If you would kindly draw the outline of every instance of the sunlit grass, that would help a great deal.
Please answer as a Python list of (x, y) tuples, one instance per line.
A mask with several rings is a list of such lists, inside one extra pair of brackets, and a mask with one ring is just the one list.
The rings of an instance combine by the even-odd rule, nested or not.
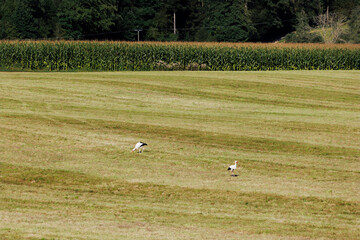
[[(359, 239), (360, 203), (360, 71), (295, 71), (291, 72), (173, 72), (69, 73), (0, 73), (0, 238), (7, 239), (254, 239)], [(133, 147), (140, 140), (149, 144), (143, 154), (131, 153)], [(239, 160), (238, 177), (231, 177), (225, 168)]]

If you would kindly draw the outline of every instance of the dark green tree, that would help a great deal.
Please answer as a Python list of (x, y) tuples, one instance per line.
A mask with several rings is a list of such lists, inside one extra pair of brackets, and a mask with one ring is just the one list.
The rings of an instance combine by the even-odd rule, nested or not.
[(37, 38), (50, 38), (57, 37), (59, 33), (59, 27), (58, 20), (56, 14), (57, 10), (56, 8), (57, 2), (53, 0), (29, 0), (28, 8), (32, 10), (32, 16), (34, 23), (36, 27), (36, 32)]
[(0, 35), (3, 38), (29, 39), (50, 38), (54, 37), (56, 34), (55, 32), (57, 29), (56, 8), (54, 0), (3, 0), (0, 11), (0, 22), (1, 26)]
[(64, 37), (67, 38), (81, 39), (86, 38), (90, 39), (93, 38), (102, 38), (104, 33), (111, 30), (111, 28), (115, 23), (116, 0), (63, 0), (59, 6), (57, 17), (59, 18), (60, 25), (64, 32)]
[[(333, 13), (346, 17), (351, 30), (354, 34), (347, 34), (348, 38), (356, 39), (357, 33), (356, 9), (360, 4), (360, 0), (221, 0), (0, 0), (0, 38), (23, 39), (40, 39), (61, 37), (75, 39), (96, 39), (137, 40), (137, 33), (134, 29), (141, 29), (140, 40), (150, 40), (167, 41), (171, 40), (190, 41), (229, 41), (233, 42), (246, 41), (275, 41), (288, 34), (287, 38), (297, 42), (318, 41), (315, 35), (307, 34), (310, 28), (316, 27), (316, 17), (322, 14)], [(176, 17), (176, 32), (174, 35), (174, 13)]]
[(284, 36), (285, 34), (294, 30), (294, 25), (296, 21), (296, 15), (291, 10), (291, 2), (288, 0), (257, 0), (249, 2), (249, 5), (251, 13), (251, 19), (253, 23), (256, 28), (256, 32), (252, 40), (255, 41), (272, 41), (277, 40)]
[(161, 11), (162, 2), (155, 0), (132, 0), (118, 0), (117, 3), (117, 8), (115, 25), (113, 29), (116, 34), (115, 38), (118, 38), (126, 40), (137, 40), (137, 33), (134, 29), (143, 29), (140, 33), (140, 40), (158, 40), (158, 37), (162, 37), (157, 33), (159, 32), (158, 28), (163, 26), (161, 23), (157, 24), (153, 23), (156, 20), (160, 21), (161, 15), (164, 11)]
[(350, 42), (355, 43), (360, 43), (360, 6), (358, 6), (351, 12), (349, 24), (350, 29), (349, 38)]
[[(209, 2), (207, 9), (207, 13), (203, 23), (204, 29), (208, 31), (210, 38), (209, 40), (220, 41), (237, 42), (241, 42), (249, 40), (255, 29), (252, 24), (248, 10), (248, 0), (229, 0), (225, 1), (219, 0)], [(201, 34), (205, 35), (205, 31)]]
[(32, 16), (33, 10), (29, 6), (29, 1), (25, 0), (15, 0), (11, 1), (7, 0), (3, 2), (1, 8), (1, 25), (0, 36), (3, 38), (18, 39), (22, 39), (37, 38), (38, 36), (37, 31), (37, 27), (34, 21), (33, 14)]

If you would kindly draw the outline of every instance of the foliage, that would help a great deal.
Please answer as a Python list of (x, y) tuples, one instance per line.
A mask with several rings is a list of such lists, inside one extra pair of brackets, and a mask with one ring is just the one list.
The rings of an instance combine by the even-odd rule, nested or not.
[[(137, 40), (137, 33), (133, 29), (141, 29), (140, 40), (163, 41), (219, 41), (232, 42), (257, 41), (268, 42), (275, 41), (295, 30), (299, 34), (298, 23), (298, 15), (304, 13), (310, 26), (314, 28), (314, 18), (327, 12), (344, 16), (350, 16), (351, 11), (360, 5), (360, 0), (335, 0), (331, 1), (321, 0), (310, 1), (278, 0), (224, 0), (173, 0), (169, 1), (157, 0), (69, 0), (0, 0), (0, 39), (47, 39), (51, 38), (76, 39), (86, 39)], [(306, 41), (302, 34), (299, 41)], [(174, 27), (174, 13), (176, 22)]]
[(58, 25), (56, 15), (56, 6), (53, 0), (16, 0), (12, 1), (2, 0), (2, 4), (0, 12), (0, 38), (21, 39), (29, 39), (46, 38), (58, 35)]
[[(210, 39), (220, 42), (228, 41), (233, 42), (241, 42), (249, 40), (251, 36), (255, 30), (252, 25), (248, 17), (249, 14), (246, 7), (247, 3), (246, 0), (227, 1), (223, 1), (219, 0), (212, 3), (208, 5), (208, 12), (210, 13), (207, 17), (207, 21), (205, 21), (204, 26), (208, 33), (207, 35), (210, 36)], [(203, 35), (206, 33), (200, 33)]]
[(301, 30), (299, 31), (295, 31), (286, 35), (284, 38), (284, 41), (290, 43), (322, 43), (323, 41), (322, 37), (316, 32), (313, 32)]
[(297, 16), (297, 18), (296, 31), (290, 33), (285, 36), (283, 40), (286, 42), (297, 43), (319, 43), (323, 42), (322, 36), (315, 31), (312, 31), (312, 27), (311, 29), (309, 22), (309, 19), (307, 15), (304, 11), (301, 11)]
[(28, 5), (29, 1), (16, 0), (12, 1), (6, 1), (1, 7), (2, 16), (1, 27), (0, 33), (2, 37), (15, 38), (13, 39), (20, 38), (35, 38), (37, 37), (35, 33), (36, 26), (34, 23), (34, 19), (32, 15), (31, 10)]
[(349, 24), (350, 28), (350, 32), (349, 37), (351, 42), (356, 43), (360, 43), (360, 6), (358, 6), (352, 11)]
[(78, 0), (74, 1), (62, 1), (59, 8), (58, 16), (60, 20), (60, 25), (64, 30), (67, 37), (77, 39), (82, 38), (84, 34), (89, 33), (89, 38), (91, 38), (91, 32), (101, 33), (103, 31), (109, 31), (114, 23), (114, 14), (116, 9), (115, 0)]
[(334, 13), (327, 13), (325, 14), (320, 14), (320, 15), (316, 17), (317, 28), (323, 39), (325, 43), (335, 43), (340, 42), (341, 38), (345, 31), (345, 17)]

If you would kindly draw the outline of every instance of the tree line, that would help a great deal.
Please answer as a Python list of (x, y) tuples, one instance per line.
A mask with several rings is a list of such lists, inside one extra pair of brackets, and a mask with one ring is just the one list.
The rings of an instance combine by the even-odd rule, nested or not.
[(289, 42), (360, 42), (360, 0), (215, 0), (0, 0), (0, 39), (78, 39), (82, 40), (95, 39), (121, 40), (136, 41), (183, 41), (252, 42), (269, 42), (283, 39)]

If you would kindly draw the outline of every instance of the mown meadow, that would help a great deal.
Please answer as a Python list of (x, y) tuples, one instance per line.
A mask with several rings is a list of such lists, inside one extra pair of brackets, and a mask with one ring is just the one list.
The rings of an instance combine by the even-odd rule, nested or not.
[[(194, 72), (177, 71), (145, 72), (0, 72), (0, 239), (360, 239), (360, 71), (352, 71)], [(142, 154), (130, 152), (136, 142), (141, 140), (149, 144)], [(233, 178), (226, 170), (236, 159), (239, 163), (238, 176)]]

